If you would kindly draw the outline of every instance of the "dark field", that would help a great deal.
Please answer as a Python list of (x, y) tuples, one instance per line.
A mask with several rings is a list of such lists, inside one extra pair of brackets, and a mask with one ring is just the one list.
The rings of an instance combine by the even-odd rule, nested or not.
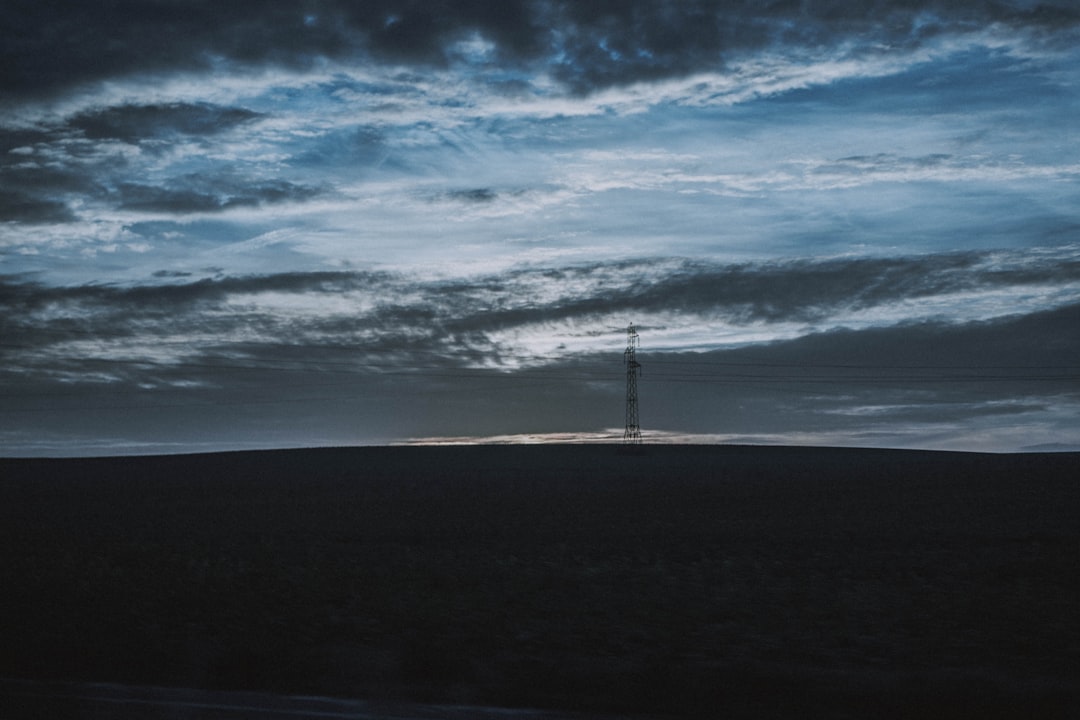
[(0, 460), (0, 677), (78, 680), (633, 714), (716, 717), (1080, 717), (1080, 454), (987, 455), (873, 450), (655, 446), (634, 457), (612, 446), (502, 446), (496, 447), (335, 449), (93, 460)]

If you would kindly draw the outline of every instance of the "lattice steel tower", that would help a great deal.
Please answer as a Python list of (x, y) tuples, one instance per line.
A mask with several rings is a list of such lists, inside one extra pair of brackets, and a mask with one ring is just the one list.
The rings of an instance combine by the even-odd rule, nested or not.
[(638, 346), (639, 337), (632, 322), (627, 329), (627, 345), (624, 355), (624, 361), (626, 368), (626, 421), (623, 441), (627, 444), (638, 444), (642, 443), (638, 411), (637, 380), (641, 366), (636, 359), (636, 350)]

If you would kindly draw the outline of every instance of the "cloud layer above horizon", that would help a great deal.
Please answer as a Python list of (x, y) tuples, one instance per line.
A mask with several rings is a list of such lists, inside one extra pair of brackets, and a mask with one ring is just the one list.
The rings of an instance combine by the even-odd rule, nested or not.
[(642, 335), (642, 422), (665, 437), (1001, 450), (1080, 445), (1080, 128), (1080, 9), (1066, 1), (749, 2), (385, 1), (309, 2), (5, 3), (0, 22), (0, 454), (72, 454), (541, 434), (619, 437), (622, 415), (625, 326), (635, 321)]

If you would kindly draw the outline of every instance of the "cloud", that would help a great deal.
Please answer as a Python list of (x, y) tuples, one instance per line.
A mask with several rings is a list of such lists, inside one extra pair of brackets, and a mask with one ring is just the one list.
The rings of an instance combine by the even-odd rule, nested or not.
[(117, 1), (89, 6), (69, 0), (45, 6), (24, 0), (5, 4), (0, 20), (5, 96), (49, 95), (80, 84), (136, 74), (212, 70), (225, 63), (241, 66), (313, 67), (320, 59), (373, 59), (387, 63), (436, 68), (460, 61), (494, 68), (551, 69), (555, 77), (577, 92), (721, 68), (730, 57), (744, 51), (778, 46), (811, 47), (856, 43), (867, 49), (918, 44), (931, 37), (991, 23), (1052, 38), (1066, 34), (1080, 24), (1080, 11), (1067, 2), (999, 2), (988, 0), (946, 4), (935, 0), (858, 3), (761, 3), (748, 0), (690, 0), (673, 4), (641, 1), (579, 3), (568, 0), (516, 0), (413, 3), (396, 0), (377, 0), (361, 3), (314, 0), (301, 6), (291, 2), (196, 2), (161, 5)]
[(490, 188), (475, 188), (464, 190), (453, 190), (446, 193), (445, 197), (450, 200), (454, 200), (469, 203), (489, 203), (493, 201), (498, 197), (498, 193)]
[[(57, 304), (80, 308), (91, 313), (98, 309), (130, 311), (139, 307), (175, 307), (196, 303), (219, 302), (231, 295), (256, 295), (269, 292), (302, 293), (308, 292), (337, 293), (356, 287), (367, 287), (385, 282), (390, 276), (386, 274), (352, 271), (343, 272), (286, 273), (264, 276), (232, 277), (216, 279), (209, 278), (178, 284), (135, 285), (128, 287), (95, 284), (67, 287), (53, 287), (34, 282), (26, 282), (0, 277), (0, 300), (6, 308), (16, 312), (41, 310)], [(153, 275), (160, 278), (190, 277), (191, 272), (159, 271)]]
[(1068, 181), (1080, 177), (1080, 165), (1062, 158), (1044, 164), (1028, 162), (1017, 156), (1003, 157), (974, 154), (963, 156), (950, 153), (930, 153), (919, 156), (903, 156), (885, 152), (862, 156), (850, 156), (834, 159), (797, 156), (783, 163), (746, 170), (732, 167), (711, 169), (715, 162), (705, 153), (649, 153), (586, 151), (563, 165), (560, 183), (578, 195), (615, 191), (658, 191), (740, 198), (779, 193), (817, 192), (854, 189), (880, 183), (953, 183), (957, 185), (992, 183), (1003, 185), (1028, 181)]
[[(919, 302), (931, 302), (930, 313), (940, 312), (934, 299), (967, 296), (971, 303), (980, 292), (998, 298), (1021, 287), (1068, 287), (1074, 295), (1080, 288), (1080, 259), (1066, 251), (1046, 257), (978, 252), (890, 258), (847, 258), (725, 265), (701, 261), (632, 262), (587, 265), (543, 271), (517, 271), (491, 282), (492, 291), (503, 290), (503, 307), (486, 307), (481, 314), (455, 313), (454, 326), (474, 330), (496, 331), (504, 328), (628, 314), (636, 316), (666, 314), (705, 317), (734, 326), (789, 323), (814, 324), (838, 315), (871, 311), (907, 303), (902, 312), (915, 312)], [(569, 290), (543, 303), (532, 301), (534, 286), (543, 283)], [(517, 287), (526, 302), (507, 302), (510, 288)]]
[(68, 120), (67, 125), (90, 140), (113, 139), (134, 144), (145, 139), (167, 138), (173, 135), (211, 135), (226, 131), (258, 118), (260, 114), (244, 108), (215, 106), (209, 103), (170, 103), (166, 104), (138, 105), (128, 104), (81, 112)]
[[(84, 112), (62, 122), (43, 124), (33, 130), (1, 129), (0, 134), (11, 147), (0, 159), (0, 221), (41, 224), (75, 222), (79, 216), (71, 208), (107, 199), (111, 177), (132, 171), (139, 160), (139, 151), (122, 147), (148, 140), (174, 142), (177, 135), (212, 135), (253, 119), (257, 114), (238, 108), (226, 108), (203, 104), (178, 104), (164, 105), (125, 105)], [(255, 181), (242, 188), (236, 178), (208, 180), (190, 174), (163, 188), (127, 182), (119, 183), (120, 205), (127, 208), (171, 212), (216, 211), (233, 207), (309, 199), (318, 191), (283, 181)]]
[[(93, 195), (101, 191), (96, 179), (79, 167), (81, 162), (69, 149), (58, 153), (48, 142), (52, 137), (46, 132), (33, 132), (33, 145), (18, 145), (20, 139), (27, 139), (27, 133), (12, 132), (13, 138), (8, 144), (13, 147), (7, 153), (0, 153), (0, 221), (35, 224), (66, 223), (74, 221), (76, 217), (70, 206), (72, 198), (79, 195)], [(8, 134), (5, 128), (0, 128), (0, 145)]]
[[(29, 131), (9, 130), (15, 140), (32, 141), (31, 145), (17, 145), (0, 157), (0, 221), (41, 224), (74, 223), (84, 217), (90, 222), (101, 221), (110, 207), (133, 211), (176, 214), (207, 213), (311, 200), (325, 191), (322, 187), (263, 176), (257, 157), (239, 167), (230, 161), (228, 145), (216, 145), (213, 160), (188, 147), (190, 139), (204, 140), (257, 118), (258, 114), (241, 108), (178, 103), (166, 105), (124, 105), (97, 109)], [(159, 176), (171, 166), (191, 168), (201, 165), (210, 169), (180, 174), (157, 184), (140, 178)], [(91, 236), (97, 233), (84, 224), (83, 235)], [(9, 131), (0, 129), (0, 139)]]
[(27, 224), (44, 224), (62, 222), (68, 222), (74, 219), (74, 215), (65, 203), (55, 200), (36, 198), (26, 193), (17, 191), (8, 191), (0, 189), (0, 222), (13, 222)]
[[(671, 351), (755, 345), (764, 339), (809, 338), (845, 327), (901, 327), (911, 323), (971, 323), (1067, 305), (1080, 297), (1080, 258), (1066, 250), (1053, 253), (967, 253), (891, 258), (849, 258), (729, 265), (674, 259), (660, 259), (512, 270), (503, 273), (465, 278), (421, 280), (412, 275), (369, 271), (301, 272), (188, 280), (189, 274), (155, 275), (175, 282), (124, 286), (94, 285), (59, 287), (10, 280), (0, 285), (5, 337), (14, 343), (73, 343), (88, 334), (97, 339), (137, 337), (141, 331), (168, 338), (195, 331), (215, 348), (231, 346), (234, 336), (277, 344), (344, 345), (360, 343), (361, 351), (451, 353), (464, 366), (502, 365), (516, 368), (543, 363), (541, 356), (560, 357), (553, 349), (561, 343), (572, 354), (597, 352), (607, 341), (601, 336), (631, 315), (650, 336), (653, 348)], [(903, 352), (883, 338), (876, 345), (899, 358)], [(708, 334), (722, 328), (723, 334), (710, 342)], [(918, 347), (910, 337), (900, 346)]]
[(557, 76), (578, 92), (592, 92), (602, 88), (720, 69), (750, 51), (788, 49), (796, 51), (831, 46), (877, 55), (883, 48), (912, 49), (945, 33), (964, 33), (974, 27), (997, 23), (1019, 32), (1024, 28), (1063, 32), (1080, 23), (1080, 11), (1060, 3), (1029, 10), (1021, 5), (992, 2), (941, 3), (937, 1), (852, 3), (760, 3), (722, 0), (718, 2), (690, 2), (663, 4), (646, 2), (567, 4), (560, 6), (562, 22), (557, 25), (561, 60), (556, 63)]
[[(275, 53), (231, 53), (234, 13), (195, 3), (193, 16), (225, 12), (220, 25), (163, 43), (191, 41), (195, 56), (174, 59), (178, 70), (205, 61), (215, 81), (197, 75), (144, 75), (136, 82), (125, 75), (64, 102), (42, 106), (0, 131), (0, 189), (8, 192), (6, 214), (15, 223), (67, 222), (84, 238), (98, 237), (101, 223), (129, 221), (128, 212), (187, 216), (348, 196), (353, 215), (342, 206), (332, 216), (315, 209), (289, 219), (305, 228), (337, 221), (339, 234), (365, 223), (356, 212), (363, 202), (401, 209), (399, 200), (382, 201), (377, 183), (411, 177), (410, 197), (459, 201), (471, 208), (451, 218), (458, 223), (511, 217), (510, 237), (536, 235), (537, 219), (552, 205), (602, 213), (602, 220), (571, 211), (551, 222), (552, 234), (616, 222), (625, 204), (639, 213), (646, 201), (679, 218), (704, 244), (707, 198), (762, 198), (790, 192), (798, 205), (802, 193), (851, 190), (877, 183), (996, 183), (1000, 185), (1073, 180), (1080, 172), (1066, 157), (1030, 157), (977, 147), (964, 154), (932, 137), (901, 153), (894, 144), (867, 143), (856, 149), (824, 143), (821, 155), (792, 155), (770, 164), (732, 164), (733, 135), (753, 126), (759, 142), (778, 142), (777, 109), (756, 107), (746, 118), (730, 117), (710, 148), (643, 160), (645, 138), (681, 111), (737, 104), (854, 79), (864, 83), (850, 97), (876, 96), (869, 79), (901, 75), (910, 86), (940, 81), (929, 59), (964, 55), (972, 47), (996, 48), (1006, 27), (1044, 27), (1024, 11), (880, 4), (882, 15), (967, 32), (963, 41), (920, 30), (918, 44), (877, 45), (875, 52), (862, 52), (850, 28), (868, 22), (866, 14), (846, 6), (828, 13), (812, 3), (794, 20), (790, 9), (763, 10), (747, 3), (621, 4), (591, 8), (557, 3), (418, 5), (379, 2), (358, 7), (316, 3), (303, 9), (272, 4), (245, 26), (256, 38), (260, 24), (280, 22), (298, 34)], [(728, 25), (762, 27), (763, 36), (724, 31), (729, 40), (690, 37), (685, 54), (665, 50), (679, 30)], [(609, 51), (639, 29), (644, 33), (639, 54), (578, 62), (578, 55)], [(1000, 87), (1001, 77), (1031, 58), (1022, 53), (986, 82), (967, 83), (975, 88)], [(628, 235), (655, 235), (669, 225), (627, 221)], [(597, 118), (597, 127), (563, 132), (569, 117)], [(491, 87), (512, 80), (530, 89), (512, 98)], [(128, 26), (111, 4), (103, 10), (122, 37)], [(786, 206), (762, 219), (761, 235), (772, 233)], [(421, 237), (426, 229), (395, 219), (393, 230)], [(557, 81), (564, 63), (578, 68), (585, 79)], [(154, 14), (140, 9), (131, 18), (143, 30)], [(385, 31), (400, 44), (396, 55), (379, 39)], [(609, 150), (609, 155), (584, 153), (591, 143)], [(440, 211), (430, 207), (410, 216), (408, 221)], [(29, 239), (20, 247), (41, 249), (43, 241)], [(673, 142), (670, 126), (655, 146)], [(986, 30), (976, 18), (1005, 24)], [(1028, 85), (1032, 70), (1012, 74)], [(634, 113), (648, 113), (648, 122), (632, 123)], [(626, 192), (666, 194), (627, 199)], [(266, 68), (241, 70), (233, 61)], [(325, 54), (341, 64), (315, 62)], [(1040, 128), (1044, 113), (1026, 124)], [(1069, 32), (1067, 21), (1051, 32)], [(512, 64), (496, 68), (504, 55)]]
[(946, 153), (934, 153), (919, 157), (902, 157), (889, 153), (881, 153), (871, 156), (851, 156), (828, 162), (805, 161), (805, 170), (790, 181), (790, 188), (825, 189), (847, 188), (875, 182), (969, 182), (973, 181), (1002, 182), (1036, 179), (1067, 180), (1080, 176), (1080, 164), (1071, 163), (1062, 164), (1034, 165), (1022, 162), (1019, 158), (997, 159), (983, 157), (959, 157)]
[(135, 183), (122, 183), (117, 187), (118, 207), (127, 210), (173, 214), (209, 213), (226, 211), (232, 209), (290, 202), (301, 202), (309, 200), (322, 193), (318, 188), (294, 184), (283, 180), (249, 180), (232, 176), (206, 176), (194, 174), (174, 179), (164, 186), (152, 186)]

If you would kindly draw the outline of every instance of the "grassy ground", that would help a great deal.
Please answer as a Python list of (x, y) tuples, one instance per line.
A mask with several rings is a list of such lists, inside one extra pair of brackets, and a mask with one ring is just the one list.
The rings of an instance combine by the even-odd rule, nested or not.
[(0, 460), (0, 676), (89, 680), (684, 716), (1071, 717), (1080, 704), (1080, 454), (1002, 456), (865, 450), (715, 447), (651, 447), (636, 457), (606, 446), (450, 448), (369, 448), (95, 460)]

